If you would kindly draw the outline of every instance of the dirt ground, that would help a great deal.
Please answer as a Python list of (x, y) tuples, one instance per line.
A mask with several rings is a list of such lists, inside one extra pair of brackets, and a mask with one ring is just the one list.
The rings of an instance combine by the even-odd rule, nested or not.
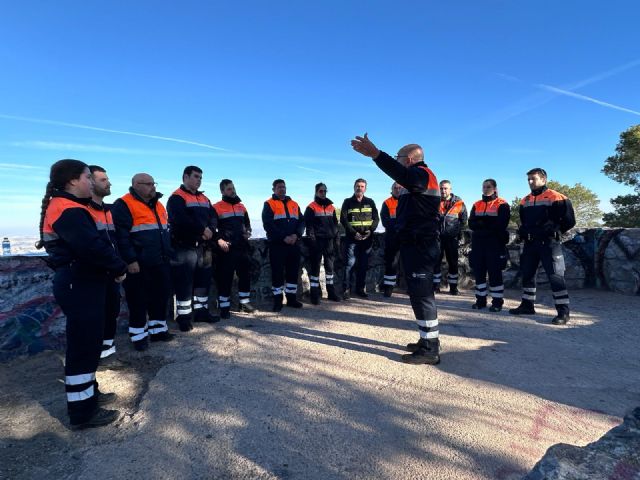
[[(134, 352), (124, 335), (116, 340), (121, 369), (98, 372), (101, 390), (117, 392), (120, 419), (110, 426), (78, 432), (69, 431), (66, 413), (61, 352), (47, 352), (0, 365), (0, 478), (215, 478), (349, 478), (520, 479), (552, 444), (561, 442), (582, 445), (594, 441), (619, 422), (625, 412), (640, 404), (639, 298), (592, 290), (572, 292), (572, 321), (565, 327), (551, 326), (551, 294), (542, 292), (537, 316), (522, 317), (471, 311), (472, 294), (438, 296), (443, 362), (437, 366), (408, 366), (398, 361), (405, 344), (418, 338), (407, 296), (397, 295), (387, 301), (378, 295), (336, 304), (325, 301), (318, 307), (306, 306), (301, 310), (286, 309), (279, 315), (261, 311), (253, 316), (237, 315), (214, 326), (202, 324), (168, 344), (153, 344), (147, 352)], [(505, 308), (516, 306), (519, 292), (510, 291)]]

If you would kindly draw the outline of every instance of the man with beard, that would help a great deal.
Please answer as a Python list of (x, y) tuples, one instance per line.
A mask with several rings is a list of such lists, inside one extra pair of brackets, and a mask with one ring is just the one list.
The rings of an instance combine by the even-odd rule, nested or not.
[(222, 196), (222, 200), (213, 205), (217, 227), (217, 244), (220, 251), (218, 255), (216, 268), (217, 276), (218, 298), (221, 319), (230, 319), (230, 298), (234, 272), (238, 275), (238, 293), (240, 308), (244, 313), (253, 313), (255, 309), (250, 302), (250, 278), (249, 274), (250, 258), (250, 252), (248, 240), (251, 235), (251, 225), (247, 210), (236, 193), (235, 187), (232, 181), (224, 178), (220, 183), (220, 189)]

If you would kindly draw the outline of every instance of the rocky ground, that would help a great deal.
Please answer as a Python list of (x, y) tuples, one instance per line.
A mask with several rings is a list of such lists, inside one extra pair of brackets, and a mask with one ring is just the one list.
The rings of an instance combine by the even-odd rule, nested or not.
[[(167, 344), (153, 344), (146, 353), (133, 352), (124, 337), (118, 338), (119, 355), (126, 368), (98, 373), (101, 389), (118, 393), (116, 406), (123, 413), (117, 423), (104, 428), (72, 433), (67, 427), (60, 352), (49, 352), (0, 364), (0, 478), (286, 478), (311, 479), (345, 478), (521, 479), (553, 444), (564, 443), (582, 446), (596, 440), (621, 421), (624, 414), (640, 404), (639, 298), (594, 290), (572, 291), (573, 317), (568, 327), (552, 327), (551, 293), (543, 291), (537, 316), (525, 317), (471, 311), (472, 296), (469, 291), (458, 297), (439, 295), (443, 362), (438, 366), (409, 366), (398, 362), (405, 344), (418, 338), (406, 295), (396, 295), (387, 303), (379, 296), (293, 311), (286, 308), (280, 316), (263, 311), (253, 317), (237, 315), (214, 326), (203, 325)], [(516, 306), (518, 292), (510, 291), (507, 307)]]

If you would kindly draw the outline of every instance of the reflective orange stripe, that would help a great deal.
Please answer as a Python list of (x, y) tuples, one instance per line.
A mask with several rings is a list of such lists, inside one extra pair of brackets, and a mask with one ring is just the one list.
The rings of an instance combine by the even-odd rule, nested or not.
[(133, 219), (133, 224), (130, 231), (133, 232), (148, 230), (159, 229), (159, 228), (166, 229), (168, 228), (168, 215), (163, 205), (158, 200), (155, 205), (155, 210), (160, 221), (160, 225), (158, 225), (158, 221), (152, 209), (146, 204), (138, 200), (129, 193), (122, 197), (122, 199), (127, 205)]
[(246, 209), (242, 203), (239, 203), (234, 205), (224, 201), (219, 201), (213, 206), (217, 214), (220, 219), (233, 217), (234, 216), (239, 216), (244, 217), (245, 215)]
[(458, 217), (462, 210), (463, 210), (464, 204), (460, 199), (446, 212), (445, 205), (446, 201), (441, 201), (439, 210), (441, 215), (446, 213), (446, 217)]
[(396, 218), (396, 212), (398, 203), (398, 199), (397, 199), (392, 196), (387, 199), (384, 202), (388, 209), (389, 210), (390, 218)]
[(520, 205), (524, 207), (543, 206), (550, 206), (553, 202), (558, 201), (565, 200), (568, 198), (566, 196), (560, 193), (550, 189), (548, 189), (541, 194), (537, 196), (535, 196), (531, 193), (520, 200)]
[(485, 200), (479, 200), (474, 203), (474, 210), (475, 216), (498, 216), (498, 210), (500, 206), (507, 203), (504, 199), (498, 197), (488, 202), (483, 201)]
[(332, 204), (325, 207), (321, 205), (314, 201), (310, 203), (308, 207), (313, 211), (315, 216), (333, 216), (335, 209)]
[(189, 192), (186, 192), (179, 187), (177, 190), (173, 192), (173, 195), (177, 195), (184, 199), (186, 207), (197, 207), (210, 208), (211, 204), (208, 198), (202, 193), (196, 195)]
[[(271, 198), (266, 201), (274, 214), (274, 220), (283, 219), (287, 219), (287, 213), (285, 210), (285, 202)], [(298, 219), (299, 217), (299, 207), (297, 203), (290, 199), (287, 203), (289, 210), (289, 218)]]
[(426, 185), (426, 189), (423, 193), (424, 195), (435, 196), (440, 197), (440, 193), (439, 186), (437, 179), (435, 175), (428, 167), (424, 166), (417, 167), (423, 169), (429, 176), (428, 184)]
[(88, 209), (92, 216), (96, 224), (97, 230), (102, 230), (115, 231), (115, 228), (111, 212), (103, 210), (98, 210), (93, 208), (89, 205)]
[(46, 211), (43, 227), (43, 241), (49, 241), (58, 239), (59, 237), (55, 232), (52, 225), (57, 221), (65, 210), (69, 208), (78, 208), (88, 210), (88, 208), (83, 205), (66, 198), (60, 197), (55, 197), (51, 199)]

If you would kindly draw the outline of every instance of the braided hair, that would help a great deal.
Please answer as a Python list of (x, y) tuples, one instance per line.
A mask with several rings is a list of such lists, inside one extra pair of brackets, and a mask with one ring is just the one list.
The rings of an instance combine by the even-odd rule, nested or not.
[(64, 191), (67, 184), (72, 180), (78, 179), (87, 168), (87, 164), (81, 161), (72, 159), (64, 159), (56, 162), (51, 166), (49, 180), (47, 184), (44, 196), (42, 200), (39, 228), (40, 239), (36, 242), (35, 247), (40, 250), (44, 245), (43, 236), (43, 228), (46, 211), (49, 205), (52, 194), (56, 191)]

